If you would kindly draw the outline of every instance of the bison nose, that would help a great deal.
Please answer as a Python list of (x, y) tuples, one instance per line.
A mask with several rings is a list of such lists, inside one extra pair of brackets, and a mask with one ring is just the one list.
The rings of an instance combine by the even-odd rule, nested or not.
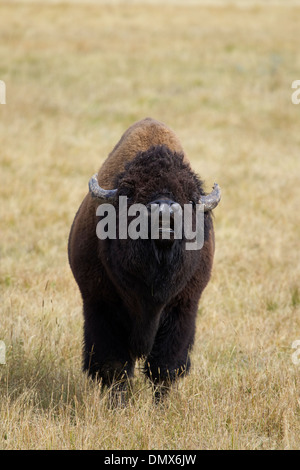
[(179, 204), (171, 200), (163, 199), (158, 199), (147, 205), (149, 211), (153, 211), (154, 212), (158, 211), (161, 217), (165, 214), (168, 215), (173, 218), (175, 213), (179, 211), (181, 207)]

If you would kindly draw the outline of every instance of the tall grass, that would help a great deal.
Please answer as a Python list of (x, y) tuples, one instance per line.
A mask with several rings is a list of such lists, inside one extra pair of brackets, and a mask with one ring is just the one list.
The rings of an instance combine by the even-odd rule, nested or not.
[[(299, 365), (292, 363), (292, 341), (300, 339), (299, 262), (300, 218), (299, 151), (300, 106), (291, 104), (291, 82), (299, 77), (300, 59), (297, 40), (299, 7), (286, 3), (282, 6), (262, 5), (238, 7), (233, 3), (210, 7), (195, 3), (159, 4), (139, 1), (87, 4), (1, 2), (0, 79), (5, 81), (7, 90), (6, 105), (0, 105), (0, 224), (0, 338), (7, 346), (6, 365), (0, 365), (0, 449), (295, 449), (300, 447)], [(81, 373), (82, 314), (81, 300), (67, 262), (67, 236), (75, 213), (87, 189), (87, 182), (127, 127), (135, 121), (148, 115), (165, 122), (176, 131), (196, 171), (205, 179), (207, 191), (216, 180), (223, 190), (222, 202), (215, 211), (216, 253), (212, 279), (201, 300), (191, 374), (173, 390), (163, 407), (154, 407), (151, 389), (137, 368), (128, 407), (120, 410), (109, 410), (106, 394)]]

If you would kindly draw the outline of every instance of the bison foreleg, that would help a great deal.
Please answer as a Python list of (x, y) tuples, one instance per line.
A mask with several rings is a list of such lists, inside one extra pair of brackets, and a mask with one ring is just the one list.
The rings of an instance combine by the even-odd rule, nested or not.
[(110, 388), (110, 400), (113, 406), (118, 402), (122, 403), (126, 392), (129, 380), (133, 376), (135, 361), (129, 352), (124, 337), (122, 325), (118, 325), (118, 321), (114, 319), (115, 313), (112, 307), (101, 302), (93, 304), (84, 304), (84, 314), (85, 318), (84, 331), (83, 368), (93, 378), (101, 381), (102, 385)]
[(189, 371), (190, 365), (189, 353), (193, 343), (195, 331), (195, 324), (197, 308), (196, 302), (192, 307), (191, 302), (186, 303), (180, 303), (170, 308), (166, 308), (162, 315), (160, 325), (156, 335), (152, 350), (146, 359), (144, 367), (144, 372), (154, 385), (155, 395), (155, 401), (160, 401), (167, 393), (173, 383), (179, 378), (183, 376)]

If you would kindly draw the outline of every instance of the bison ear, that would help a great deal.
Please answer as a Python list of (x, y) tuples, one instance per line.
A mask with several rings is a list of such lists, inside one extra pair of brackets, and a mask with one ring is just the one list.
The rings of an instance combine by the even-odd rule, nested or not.
[(221, 197), (221, 191), (219, 185), (215, 182), (214, 185), (213, 189), (211, 193), (205, 196), (200, 196), (199, 203), (204, 205), (204, 212), (206, 212), (212, 210), (219, 204)]
[(98, 182), (98, 175), (96, 174), (90, 178), (89, 183), (89, 191), (92, 197), (95, 198), (99, 199), (99, 202), (103, 202), (109, 203), (114, 201), (116, 197), (117, 189), (108, 190), (101, 188), (101, 187)]

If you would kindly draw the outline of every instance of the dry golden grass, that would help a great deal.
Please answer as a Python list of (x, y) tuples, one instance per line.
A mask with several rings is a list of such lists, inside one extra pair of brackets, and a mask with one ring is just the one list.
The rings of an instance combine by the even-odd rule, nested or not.
[[(300, 58), (298, 40), (300, 8), (284, 1), (284, 6), (236, 6), (232, 4), (215, 6), (145, 3), (140, 2), (86, 4), (40, 4), (25, 2), (1, 2), (0, 79), (7, 83), (7, 105), (1, 105), (0, 152), (0, 258), (0, 338), (7, 346), (7, 365), (0, 365), (0, 449), (298, 449), (300, 445), (300, 413), (299, 366), (292, 363), (292, 342), (300, 337), (300, 275), (299, 250), (300, 228), (300, 164), (299, 151), (300, 107), (291, 103), (291, 82), (299, 77)], [(151, 391), (137, 370), (130, 403), (125, 410), (108, 410), (106, 397), (81, 373), (82, 314), (80, 297), (68, 265), (66, 248), (69, 229), (76, 210), (87, 190), (87, 182), (127, 127), (133, 122), (148, 115), (165, 122), (177, 132), (197, 172), (206, 180), (208, 190), (216, 179), (223, 191), (222, 202), (215, 212), (216, 252), (213, 276), (200, 305), (196, 342), (192, 355), (193, 367), (190, 375), (173, 391), (163, 407), (153, 406)]]

